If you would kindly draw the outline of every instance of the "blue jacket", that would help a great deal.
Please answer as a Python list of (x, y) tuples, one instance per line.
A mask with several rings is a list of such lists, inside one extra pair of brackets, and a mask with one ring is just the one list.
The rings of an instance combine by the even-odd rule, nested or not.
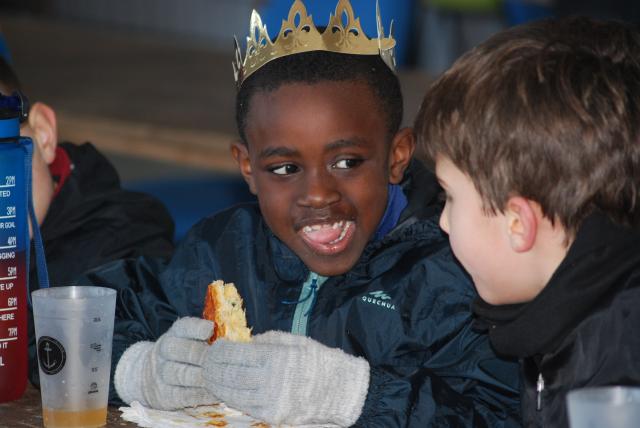
[(82, 280), (119, 289), (114, 340), (114, 365), (126, 347), (139, 340), (155, 340), (168, 329), (178, 316), (201, 316), (206, 286), (216, 278), (235, 283), (245, 302), (247, 319), (255, 334), (274, 329), (303, 333), (327, 345), (367, 359), (371, 367), (369, 392), (357, 426), (386, 428), (411, 426), (482, 427), (519, 426), (518, 363), (497, 358), (490, 347), (487, 336), (473, 331), (471, 305), (477, 295), (469, 279), (454, 259), (448, 244), (437, 223), (439, 213), (438, 188), (433, 175), (415, 163), (403, 186), (410, 202), (398, 223), (383, 239), (369, 243), (357, 264), (347, 274), (328, 278), (309, 299), (302, 285), (310, 283), (308, 268), (268, 229), (256, 204), (238, 206), (204, 219), (189, 232), (167, 265), (150, 259), (122, 260), (89, 274)]

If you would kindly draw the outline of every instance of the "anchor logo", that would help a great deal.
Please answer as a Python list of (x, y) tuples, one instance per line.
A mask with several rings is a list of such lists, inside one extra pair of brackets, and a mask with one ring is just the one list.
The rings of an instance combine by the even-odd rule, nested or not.
[(66, 353), (64, 348), (58, 340), (48, 336), (42, 336), (38, 341), (37, 353), (38, 353), (39, 364), (42, 372), (48, 375), (53, 375), (59, 372), (64, 367), (66, 360)]

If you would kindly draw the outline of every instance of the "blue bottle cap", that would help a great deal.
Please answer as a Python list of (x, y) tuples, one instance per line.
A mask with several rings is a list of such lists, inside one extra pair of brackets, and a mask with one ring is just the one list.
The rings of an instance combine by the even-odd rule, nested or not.
[(20, 123), (25, 121), (28, 116), (29, 107), (27, 99), (21, 92), (17, 91), (8, 97), (0, 93), (0, 139), (13, 138), (19, 137), (20, 133)]

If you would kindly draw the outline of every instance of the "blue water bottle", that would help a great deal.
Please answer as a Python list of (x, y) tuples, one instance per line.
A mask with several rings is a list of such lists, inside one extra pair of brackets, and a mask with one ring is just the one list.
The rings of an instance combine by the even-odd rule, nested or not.
[(20, 123), (26, 119), (28, 112), (28, 106), (25, 98), (19, 93), (15, 93), (11, 96), (0, 95), (0, 402), (10, 401), (20, 398), (24, 392), (27, 384), (28, 356), (27, 352), (28, 338), (27, 324), (29, 247), (30, 243), (28, 221), (30, 200), (32, 143), (29, 138), (20, 138)]

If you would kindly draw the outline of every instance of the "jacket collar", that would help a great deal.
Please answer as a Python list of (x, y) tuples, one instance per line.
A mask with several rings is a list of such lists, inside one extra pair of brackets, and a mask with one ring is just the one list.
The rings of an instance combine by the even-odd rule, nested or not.
[(120, 190), (119, 178), (115, 169), (106, 158), (89, 143), (78, 145), (62, 141), (58, 146), (57, 157), (63, 152), (69, 164), (69, 172), (58, 186), (56, 190), (56, 196), (53, 200), (40, 230), (47, 241), (51, 241), (76, 230), (90, 218), (95, 218), (87, 214), (97, 212), (105, 202), (105, 195)]
[(640, 237), (637, 230), (616, 225), (600, 212), (595, 212), (585, 220), (567, 254), (541, 293), (531, 302), (519, 305), (492, 306), (479, 299), (474, 305), (474, 311), (481, 321), (475, 326), (488, 326), (491, 342), (498, 353), (510, 356), (527, 357), (553, 352), (570, 331), (598, 306), (607, 301), (626, 285), (626, 280), (634, 267), (640, 263)]
[(401, 183), (401, 186), (408, 200), (408, 204), (399, 219), (396, 229), (419, 220), (429, 219), (440, 214), (443, 208), (443, 202), (440, 198), (442, 191), (434, 173), (418, 160), (413, 159), (410, 164)]
[(289, 282), (302, 283), (308, 275), (309, 270), (304, 264), (301, 259), (280, 240), (273, 233), (263, 221), (268, 243), (268, 247), (271, 254), (271, 260), (273, 263), (276, 274), (282, 281)]
[(57, 146), (56, 148), (54, 161), (49, 166), (50, 173), (55, 183), (55, 190), (54, 197), (57, 196), (64, 184), (71, 174), (72, 170), (74, 167), (66, 150), (61, 146)]

